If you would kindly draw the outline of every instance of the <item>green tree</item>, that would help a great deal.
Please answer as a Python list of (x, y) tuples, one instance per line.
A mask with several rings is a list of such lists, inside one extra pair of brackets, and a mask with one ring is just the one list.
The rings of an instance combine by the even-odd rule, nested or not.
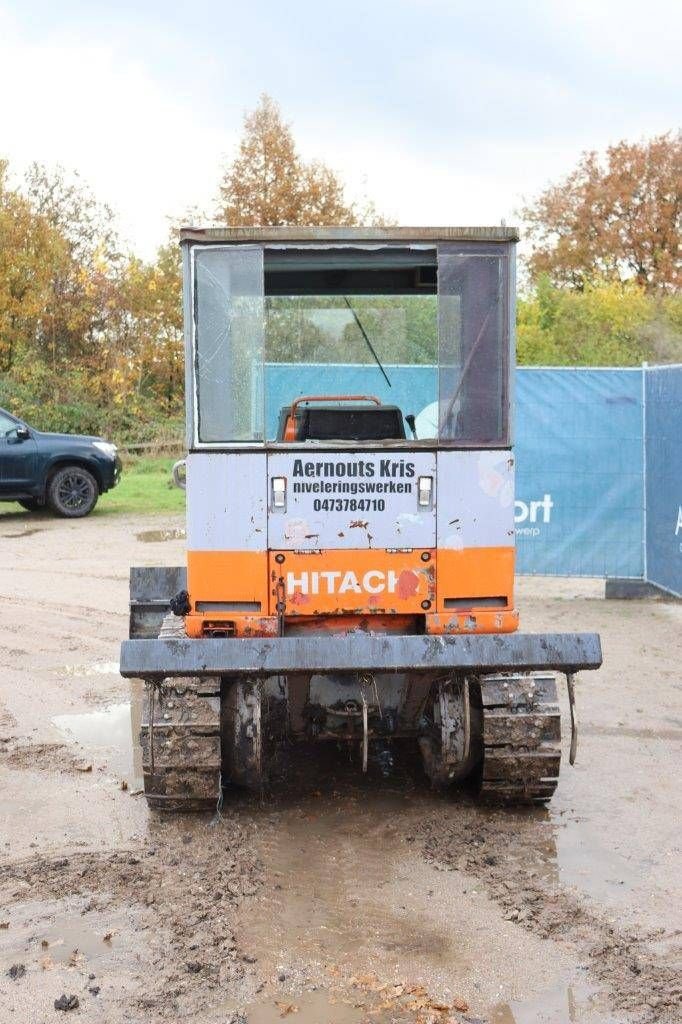
[(613, 281), (590, 284), (580, 291), (554, 287), (547, 276), (543, 274), (532, 292), (519, 300), (517, 318), (517, 356), (519, 364), (542, 365), (602, 365), (613, 366), (636, 365), (644, 361), (678, 361), (682, 356), (682, 321), (680, 295), (661, 296), (649, 294), (632, 280), (623, 284)]

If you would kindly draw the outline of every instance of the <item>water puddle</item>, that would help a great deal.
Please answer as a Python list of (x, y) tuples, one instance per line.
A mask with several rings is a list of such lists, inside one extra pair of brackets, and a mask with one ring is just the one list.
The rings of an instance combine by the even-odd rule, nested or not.
[[(110, 928), (105, 930), (101, 928), (96, 930), (80, 916), (76, 917), (64, 916), (58, 919), (43, 932), (40, 942), (40, 947), (56, 963), (67, 963), (80, 955), (89, 961), (103, 957), (110, 953), (117, 938)], [(43, 946), (43, 942), (47, 942), (47, 947)]]
[(186, 532), (184, 528), (176, 527), (178, 528), (170, 528), (144, 531), (136, 533), (136, 539), (144, 543), (152, 543), (186, 539)]
[[(519, 841), (507, 851), (507, 856), (524, 872), (530, 868), (537, 877), (552, 886), (559, 884), (568, 888), (575, 888), (600, 901), (621, 898), (641, 885), (642, 872), (648, 866), (642, 862), (626, 860), (624, 856), (608, 846), (603, 831), (584, 818), (551, 803), (547, 810), (537, 809), (523, 816), (519, 814)], [(519, 813), (507, 808), (507, 815)]]
[[(40, 964), (45, 971), (56, 965), (74, 966), (83, 962), (93, 963), (108, 959), (121, 952), (121, 936), (130, 930), (130, 925), (123, 912), (106, 913), (91, 911), (86, 915), (84, 907), (77, 906), (71, 901), (67, 909), (63, 903), (23, 903), (14, 909), (14, 918), (7, 929), (0, 931), (0, 962), (3, 966), (16, 962), (25, 963), (27, 967)], [(128, 949), (130, 938), (128, 934), (124, 944)]]
[(91, 712), (56, 716), (52, 722), (65, 738), (80, 745), (86, 750), (97, 751), (106, 750), (109, 766), (127, 780), (130, 788), (140, 788), (142, 779), (141, 750), (137, 738), (139, 734), (142, 705), (143, 683), (135, 681), (131, 684), (131, 700)]
[(243, 1019), (250, 1024), (279, 1024), (284, 1019), (290, 1016), (299, 1024), (366, 1024), (370, 1021), (380, 1024), (396, 1024), (415, 1020), (411, 1012), (408, 1017), (394, 1007), (389, 1014), (373, 1007), (364, 1000), (360, 992), (355, 1000), (334, 994), (326, 990), (319, 989), (293, 996), (283, 995), (250, 1005), (242, 1011)]
[(619, 852), (607, 847), (602, 829), (584, 820), (565, 820), (555, 829), (556, 855), (562, 885), (578, 888), (599, 901), (611, 898), (617, 898), (641, 885), (643, 872), (647, 865), (636, 861), (629, 863)]
[(73, 677), (87, 677), (91, 675), (119, 675), (119, 662), (95, 662), (84, 665), (66, 665), (57, 670), (57, 674)]
[(494, 1006), (488, 1016), (489, 1024), (621, 1024), (616, 1018), (600, 1011), (594, 989), (583, 985), (562, 985), (531, 998), (517, 1000)]
[(130, 715), (131, 706), (128, 702), (107, 707), (103, 710), (78, 714), (70, 714), (57, 716), (51, 721), (66, 736), (85, 746), (94, 747), (129, 747), (131, 738)]
[[(349, 974), (363, 974), (371, 967), (387, 982), (395, 976), (396, 963), (410, 961), (410, 980), (424, 981), (440, 992), (448, 985), (454, 964), (462, 961), (462, 944), (450, 921), (442, 918), (421, 865), (405, 846), (404, 836), (415, 816), (440, 806), (438, 797), (407, 776), (399, 758), (387, 780), (383, 763), (371, 764), (367, 778), (329, 745), (292, 752), (293, 767), (284, 780), (282, 795), (274, 797), (277, 819), (273, 827), (261, 829), (259, 850), (275, 886), (250, 905), (239, 924), (243, 948), (259, 950), (259, 961), (275, 973), (284, 969), (288, 976), (300, 962), (323, 960)], [(249, 815), (262, 822), (264, 810), (252, 806)], [(306, 767), (304, 779), (299, 778), (299, 767)], [(365, 1018), (348, 1016), (339, 1020), (360, 1020)], [(450, 881), (442, 874), (438, 879), (446, 884)]]

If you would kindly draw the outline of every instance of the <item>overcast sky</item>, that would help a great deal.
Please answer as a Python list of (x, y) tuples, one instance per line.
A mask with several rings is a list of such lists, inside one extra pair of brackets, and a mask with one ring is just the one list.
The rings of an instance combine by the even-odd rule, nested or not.
[(325, 159), (343, 176), (352, 199), (365, 193), (381, 211), (403, 224), (513, 224), (520, 201), (571, 169), (582, 150), (677, 128), (680, 122), (682, 87), (682, 2), (669, 0), (548, 0), (499, 2), (447, 0), (275, 0), (181, 2), (177, 0), (0, 0), (0, 152), (18, 173), (32, 159), (73, 167), (116, 210), (123, 235), (139, 254), (150, 257), (167, 233), (167, 216), (178, 216), (191, 206), (211, 210), (222, 165), (234, 152), (244, 114), (265, 90), (280, 103), (305, 156)]

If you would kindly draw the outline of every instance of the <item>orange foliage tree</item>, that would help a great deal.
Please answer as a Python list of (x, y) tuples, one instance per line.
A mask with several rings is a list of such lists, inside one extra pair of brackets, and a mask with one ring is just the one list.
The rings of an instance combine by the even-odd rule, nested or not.
[(219, 189), (220, 195), (217, 219), (225, 224), (246, 226), (283, 225), (349, 225), (380, 222), (372, 203), (361, 207), (345, 200), (343, 182), (329, 166), (318, 160), (305, 162), (298, 153), (290, 125), (283, 119), (279, 105), (269, 95), (263, 94), (257, 107), (245, 115), (243, 134), (236, 159), (225, 169)]
[(550, 186), (521, 211), (533, 246), (528, 265), (531, 278), (536, 279), (544, 272), (557, 286), (568, 286), (579, 290), (603, 280), (634, 280), (648, 292), (679, 289), (681, 280), (680, 241), (682, 222), (682, 134), (667, 133), (639, 143), (620, 142), (608, 148), (604, 160), (595, 152), (584, 153), (573, 173), (557, 184)]

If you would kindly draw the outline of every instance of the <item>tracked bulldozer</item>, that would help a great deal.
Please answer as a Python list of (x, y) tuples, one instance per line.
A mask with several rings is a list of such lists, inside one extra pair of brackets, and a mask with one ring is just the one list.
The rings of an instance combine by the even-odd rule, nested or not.
[(571, 761), (575, 757), (574, 675), (602, 664), (599, 637), (590, 633), (532, 634), (520, 632), (514, 600), (514, 458), (512, 450), (515, 230), (510, 228), (267, 228), (183, 230), (188, 456), (174, 471), (187, 499), (187, 566), (131, 570), (130, 638), (122, 644), (121, 673), (146, 681), (142, 739), (145, 793), (150, 806), (164, 810), (214, 807), (225, 786), (266, 787), (284, 746), (301, 742), (349, 744), (362, 771), (376, 748), (409, 740), (418, 744), (427, 775), (440, 787), (469, 778), (483, 796), (501, 800), (547, 802), (558, 784), (562, 733), (556, 683), (567, 678), (572, 730)]

